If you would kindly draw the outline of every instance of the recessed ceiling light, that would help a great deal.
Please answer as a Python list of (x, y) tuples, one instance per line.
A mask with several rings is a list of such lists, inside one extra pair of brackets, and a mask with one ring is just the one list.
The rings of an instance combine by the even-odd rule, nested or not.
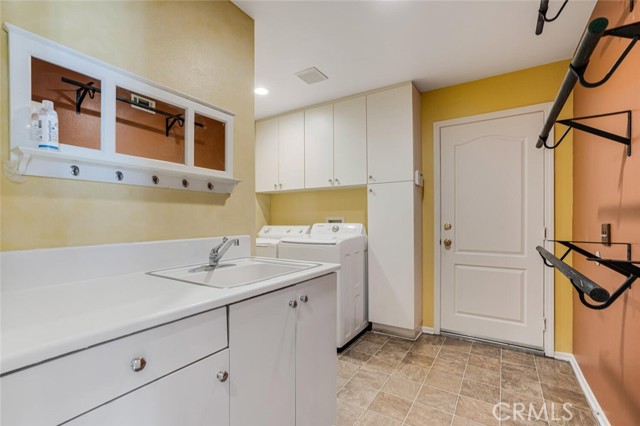
[(258, 95), (267, 95), (269, 92), (269, 90), (265, 88), (259, 87), (257, 88), (255, 88), (254, 93)]

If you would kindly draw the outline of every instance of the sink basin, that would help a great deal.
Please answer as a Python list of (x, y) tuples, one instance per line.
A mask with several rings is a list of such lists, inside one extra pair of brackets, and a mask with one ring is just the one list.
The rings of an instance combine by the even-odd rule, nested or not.
[(194, 265), (170, 269), (147, 272), (151, 275), (185, 282), (219, 288), (232, 288), (246, 285), (290, 274), (319, 266), (319, 264), (254, 258), (243, 258), (220, 262), (218, 266), (212, 268), (205, 265)]

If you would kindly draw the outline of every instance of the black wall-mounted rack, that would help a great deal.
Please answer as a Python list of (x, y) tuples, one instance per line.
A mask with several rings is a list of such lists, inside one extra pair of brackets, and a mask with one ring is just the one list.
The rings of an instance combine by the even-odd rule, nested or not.
[[(177, 115), (137, 102), (128, 99), (120, 96), (116, 96), (116, 100), (165, 116), (165, 134), (168, 138), (170, 131), (175, 124), (178, 124), (180, 127), (184, 127), (184, 116), (181, 114)], [(101, 89), (94, 86), (95, 82), (90, 82), (86, 84), (63, 77), (60, 79), (64, 82), (79, 87), (76, 91), (76, 114), (80, 115), (81, 111), (81, 106), (87, 95), (93, 100), (95, 93), (101, 93)], [(204, 127), (204, 124), (196, 122), (194, 126)]]
[(543, 30), (545, 22), (552, 22), (556, 20), (560, 15), (564, 9), (568, 2), (568, 0), (565, 0), (556, 15), (552, 18), (547, 18), (548, 6), (549, 0), (540, 0), (540, 6), (538, 12), (538, 16), (535, 34), (540, 35)]
[[(603, 244), (598, 242), (549, 240), (552, 242), (559, 243), (568, 249), (559, 259), (541, 246), (535, 247), (543, 259), (545, 266), (554, 267), (566, 276), (578, 293), (581, 302), (590, 309), (599, 310), (607, 308), (621, 296), (626, 290), (630, 289), (632, 285), (640, 276), (640, 267), (636, 266), (640, 261), (631, 261), (631, 243), (609, 243), (613, 245), (625, 245), (627, 252), (627, 260), (611, 259), (603, 259), (580, 247), (575, 244)], [(567, 264), (563, 261), (572, 250), (586, 257), (590, 261), (594, 261), (626, 277), (626, 279), (612, 295), (605, 289)], [(593, 300), (601, 304), (592, 304), (585, 299), (585, 293)]]
[[(579, 81), (585, 87), (597, 87), (607, 82), (640, 39), (640, 22), (635, 23), (607, 30), (608, 20), (602, 17), (591, 21), (578, 47), (562, 84), (536, 144), (537, 148), (545, 147), (549, 149), (555, 149), (560, 144), (550, 145), (546, 143), (550, 132), (556, 122), (570, 126), (560, 141), (564, 138), (569, 130), (573, 128), (591, 133), (627, 145), (627, 155), (631, 156), (631, 111), (625, 111), (557, 121), (559, 115), (575, 85)], [(630, 43), (604, 78), (595, 83), (587, 82), (584, 77), (589, 60), (599, 41), (604, 36), (609, 36), (627, 38), (631, 39)], [(575, 122), (580, 120), (607, 116), (618, 114), (628, 114), (627, 132), (628, 138)]]

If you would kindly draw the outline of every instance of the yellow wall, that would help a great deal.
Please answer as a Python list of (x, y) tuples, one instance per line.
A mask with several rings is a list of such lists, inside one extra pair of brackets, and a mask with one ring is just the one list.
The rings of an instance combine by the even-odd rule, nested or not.
[(346, 222), (362, 223), (367, 224), (367, 195), (366, 188), (333, 190), (271, 195), (271, 225), (305, 225), (320, 222), (326, 222), (326, 217), (344, 217)]
[[(553, 101), (562, 82), (568, 67), (568, 60), (546, 65), (428, 92), (422, 93), (422, 121), (423, 165), (425, 180), (425, 192), (423, 204), (423, 275), (424, 279), (423, 296), (423, 326), (432, 326), (434, 316), (433, 269), (434, 251), (433, 156), (433, 122)], [(570, 134), (561, 147), (555, 151), (555, 235), (557, 239), (571, 239), (572, 231), (572, 164), (573, 146)], [(556, 272), (555, 291), (555, 351), (572, 352), (572, 298), (571, 287), (564, 276)], [(567, 103), (560, 118), (569, 118), (572, 114), (572, 98)], [(565, 129), (559, 128), (555, 133), (558, 138), (558, 132)]]
[[(2, 19), (37, 34), (154, 81), (235, 113), (234, 132), (234, 176), (242, 180), (231, 196), (135, 186), (30, 177), (22, 184), (11, 183), (3, 175), (0, 182), (1, 248), (5, 250), (212, 236), (228, 234), (253, 234), (256, 215), (254, 188), (254, 21), (228, 1), (201, 1), (85, 2), (46, 2), (2, 1)], [(0, 148), (3, 162), (8, 157), (7, 37), (3, 31), (1, 40), (0, 123)]]

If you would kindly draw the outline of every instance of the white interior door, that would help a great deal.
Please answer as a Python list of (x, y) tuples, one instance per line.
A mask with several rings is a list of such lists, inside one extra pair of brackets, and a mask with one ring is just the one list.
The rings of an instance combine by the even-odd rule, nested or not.
[(536, 111), (497, 118), (440, 127), (441, 196), (440, 236), (441, 310), (441, 329), (466, 335), (538, 348), (544, 347), (544, 267), (535, 249), (536, 245), (543, 245), (545, 208), (544, 151), (535, 148), (538, 133), (543, 124), (544, 112)]

